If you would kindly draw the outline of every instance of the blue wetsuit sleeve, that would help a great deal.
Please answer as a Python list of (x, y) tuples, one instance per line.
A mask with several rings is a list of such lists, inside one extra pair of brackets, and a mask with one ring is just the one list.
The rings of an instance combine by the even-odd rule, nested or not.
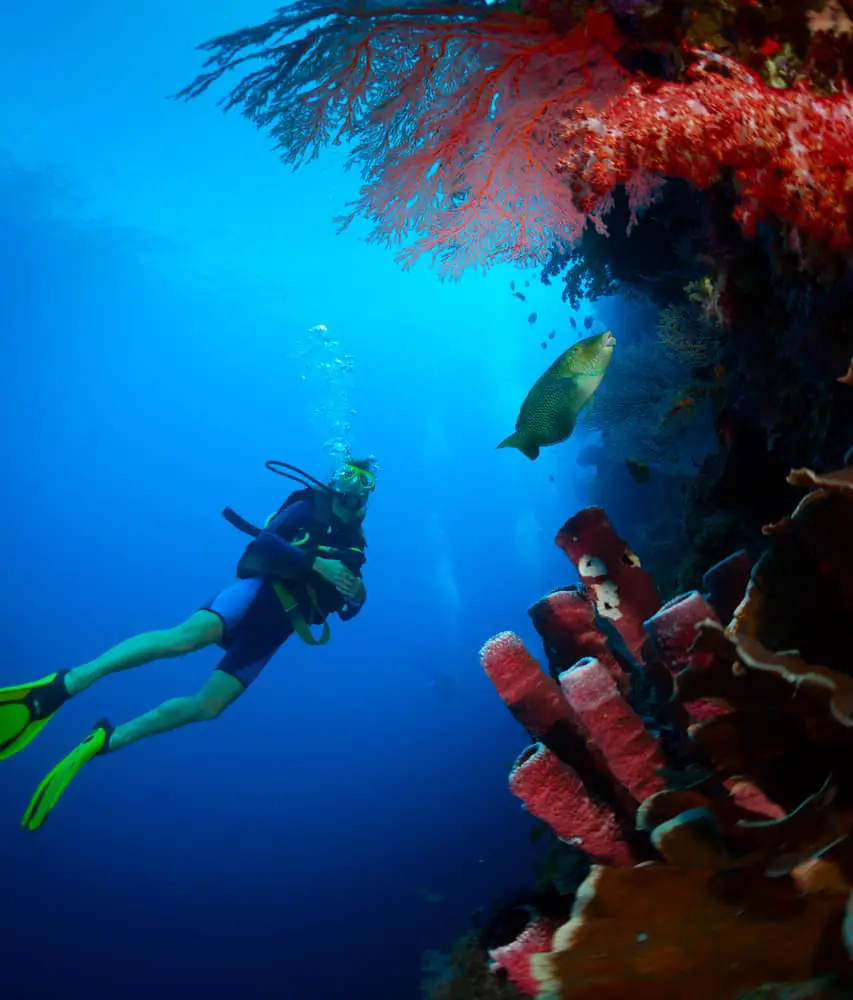
[(311, 508), (307, 503), (297, 502), (286, 508), (273, 519), (268, 526), (261, 531), (252, 544), (269, 567), (270, 574), (281, 580), (293, 579), (307, 574), (311, 569), (316, 553), (315, 546), (300, 547), (292, 544), (280, 536), (278, 532), (308, 527), (311, 517)]

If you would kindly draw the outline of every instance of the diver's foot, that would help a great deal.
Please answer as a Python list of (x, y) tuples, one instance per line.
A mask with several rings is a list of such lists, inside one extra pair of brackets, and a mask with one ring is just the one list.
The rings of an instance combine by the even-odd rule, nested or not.
[(82, 767), (95, 757), (108, 752), (110, 737), (114, 729), (107, 719), (100, 720), (87, 737), (53, 768), (39, 785), (29, 804), (21, 822), (23, 828), (32, 832), (42, 827), (70, 783)]
[(66, 671), (60, 671), (32, 683), (0, 688), (0, 761), (12, 756), (29, 744), (59, 709), (70, 698), (65, 682)]

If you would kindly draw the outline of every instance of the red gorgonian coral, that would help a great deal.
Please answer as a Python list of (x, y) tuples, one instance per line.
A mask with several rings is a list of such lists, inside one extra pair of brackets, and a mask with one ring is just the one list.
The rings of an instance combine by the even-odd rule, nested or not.
[[(227, 72), (255, 60), (261, 66), (241, 79), (225, 100), (226, 108), (239, 106), (250, 119), (273, 134), (285, 161), (298, 164), (328, 144), (350, 143), (349, 164), (358, 166), (365, 184), (345, 223), (360, 214), (373, 224), (372, 239), (401, 249), (406, 264), (427, 253), (449, 274), (494, 260), (542, 260), (551, 246), (575, 241), (588, 217), (578, 209), (559, 162), (566, 152), (565, 124), (583, 103), (597, 110), (630, 80), (613, 55), (623, 42), (608, 14), (590, 10), (580, 17), (568, 3), (558, 17), (518, 12), (476, 1), (435, 3), (428, 0), (397, 6), (362, 0), (300, 0), (264, 24), (211, 40), (202, 47), (213, 53), (205, 64), (212, 67), (178, 96), (196, 97)], [(607, 206), (605, 198), (592, 213), (597, 219)]]
[(788, 89), (776, 89), (733, 59), (708, 50), (687, 52), (693, 62), (682, 81), (668, 81), (629, 72), (618, 61), (628, 49), (609, 12), (564, 0), (522, 0), (525, 11), (479, 0), (422, 0), (396, 5), (378, 0), (298, 0), (264, 24), (216, 38), (201, 47), (211, 52), (205, 72), (178, 96), (196, 97), (230, 70), (246, 72), (224, 101), (273, 134), (284, 160), (297, 165), (329, 144), (349, 144), (348, 166), (358, 166), (364, 184), (343, 225), (360, 216), (372, 223), (371, 239), (397, 249), (404, 264), (428, 254), (446, 275), (496, 261), (540, 262), (554, 249), (574, 245), (588, 220), (601, 229), (615, 189), (625, 185), (634, 211), (647, 203), (664, 177), (680, 177), (702, 189), (733, 173), (740, 199), (735, 215), (749, 237), (766, 218), (785, 223), (796, 248), (806, 236), (839, 252), (851, 248), (853, 101), (843, 81), (833, 96), (820, 96), (803, 81)]

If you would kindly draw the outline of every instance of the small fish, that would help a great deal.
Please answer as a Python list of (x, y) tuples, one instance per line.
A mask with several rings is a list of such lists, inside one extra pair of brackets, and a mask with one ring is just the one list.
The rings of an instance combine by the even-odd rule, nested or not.
[(556, 334), (556, 330), (553, 330), (548, 333), (548, 338), (549, 340), (553, 340), (555, 338)]
[(515, 291), (516, 287), (515, 282), (513, 279), (510, 283), (510, 287), (509, 285), (511, 291)]
[(498, 448), (515, 447), (531, 460), (538, 458), (541, 447), (564, 442), (573, 432), (579, 413), (592, 397), (600, 384), (611, 360), (616, 340), (611, 330), (579, 341), (561, 354), (536, 382), (525, 398), (516, 421), (516, 430), (499, 444)]
[(549, 482), (554, 483), (555, 481), (555, 477), (552, 475), (550, 475), (549, 478)]
[(528, 323), (532, 325), (536, 322), (537, 318), (537, 314), (535, 311), (528, 315)]
[(542, 341), (540, 345), (542, 349), (546, 349), (547, 348), (547, 344), (546, 341)]
[(651, 478), (651, 469), (646, 463), (627, 458), (625, 461), (625, 465), (629, 474), (635, 482), (642, 484), (648, 483)]
[(584, 320), (584, 326), (587, 330), (591, 328), (593, 324), (593, 317), (587, 316)]
[(526, 297), (523, 293), (516, 291), (512, 291), (512, 296), (522, 301), (526, 301)]
[(570, 323), (573, 329), (576, 329), (577, 327), (576, 321), (574, 316), (570, 317)]
[(530, 281), (526, 279), (524, 283), (525, 287), (529, 287), (530, 285)]

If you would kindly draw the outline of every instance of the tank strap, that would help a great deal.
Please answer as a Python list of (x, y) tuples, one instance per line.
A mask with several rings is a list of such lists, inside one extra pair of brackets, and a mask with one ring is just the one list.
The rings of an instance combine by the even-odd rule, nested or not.
[[(298, 603), (292, 594), (279, 582), (274, 582), (273, 587), (297, 635), (307, 644), (313, 646), (325, 645), (330, 639), (331, 630), (327, 620), (323, 617), (323, 627), (319, 637), (315, 637), (299, 608)], [(315, 589), (309, 583), (306, 588), (313, 609), (320, 615)]]

